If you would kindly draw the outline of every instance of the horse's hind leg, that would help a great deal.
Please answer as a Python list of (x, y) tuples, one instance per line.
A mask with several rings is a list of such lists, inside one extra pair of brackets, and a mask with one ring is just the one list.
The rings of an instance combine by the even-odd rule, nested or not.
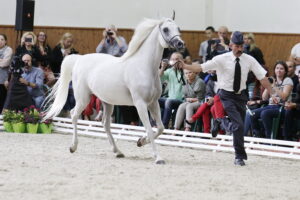
[(111, 121), (111, 116), (113, 112), (113, 105), (103, 102), (103, 116), (102, 121), (103, 125), (108, 137), (108, 139), (110, 143), (113, 147), (113, 151), (116, 155), (116, 157), (120, 158), (124, 157), (124, 155), (118, 148), (115, 143), (113, 136), (112, 136), (110, 127)]
[(77, 132), (77, 121), (80, 116), (82, 112), (85, 108), (90, 100), (90, 94), (88, 93), (84, 94), (81, 94), (80, 98), (76, 96), (76, 94), (75, 94), (76, 103), (75, 107), (71, 110), (71, 116), (73, 127), (73, 133), (72, 144), (70, 148), (70, 152), (73, 153), (76, 151), (78, 143)]
[(152, 128), (150, 122), (148, 114), (148, 111), (146, 103), (140, 100), (138, 101), (136, 101), (135, 104), (136, 107), (140, 118), (146, 130), (147, 134), (147, 136), (152, 146), (153, 153), (155, 158), (155, 163), (158, 164), (165, 164), (165, 162), (160, 156), (157, 151), (156, 146), (156, 145), (154, 142), (154, 136)]

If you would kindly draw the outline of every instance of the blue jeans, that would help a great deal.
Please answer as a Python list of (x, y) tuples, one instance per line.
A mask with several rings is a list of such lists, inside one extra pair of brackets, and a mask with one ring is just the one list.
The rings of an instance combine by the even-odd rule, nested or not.
[(251, 129), (251, 116), (247, 111), (246, 114), (244, 122), (244, 136), (248, 136), (248, 133)]
[(283, 136), (285, 140), (289, 140), (292, 141), (295, 133), (294, 126), (295, 128), (295, 119), (300, 119), (300, 114), (298, 110), (294, 109), (290, 110), (285, 110), (285, 114), (283, 130)]
[(277, 117), (279, 113), (279, 110), (280, 106), (278, 105), (269, 105), (264, 107), (256, 109), (253, 110), (254, 115), (251, 118), (251, 122), (253, 130), (253, 134), (256, 135), (260, 135), (259, 119), (263, 120), (262, 121), (265, 132), (265, 137), (267, 138), (271, 138), (272, 130), (273, 118)]
[(172, 99), (161, 97), (159, 100), (160, 108), (161, 106), (162, 116), (162, 121), (164, 125), (165, 128), (168, 128), (169, 122), (172, 115), (172, 110), (175, 110), (175, 114), (177, 110), (177, 109), (182, 102), (183, 102), (182, 100)]

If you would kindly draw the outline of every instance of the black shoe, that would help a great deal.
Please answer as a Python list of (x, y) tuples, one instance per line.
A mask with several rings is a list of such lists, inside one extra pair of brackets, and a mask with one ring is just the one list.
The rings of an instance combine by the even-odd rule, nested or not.
[(245, 166), (245, 163), (243, 159), (235, 159), (234, 164), (237, 165), (241, 166)]
[(189, 122), (186, 118), (185, 121), (185, 122), (190, 125), (193, 125), (194, 121), (193, 123)]
[(216, 137), (217, 136), (219, 131), (221, 128), (221, 120), (219, 119), (215, 119), (213, 122), (213, 126), (211, 130), (212, 137)]

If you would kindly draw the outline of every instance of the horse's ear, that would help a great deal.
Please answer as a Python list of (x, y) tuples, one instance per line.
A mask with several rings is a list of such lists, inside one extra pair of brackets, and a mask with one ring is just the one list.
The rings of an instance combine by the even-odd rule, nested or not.
[(173, 13), (172, 20), (175, 20), (175, 10), (173, 10)]

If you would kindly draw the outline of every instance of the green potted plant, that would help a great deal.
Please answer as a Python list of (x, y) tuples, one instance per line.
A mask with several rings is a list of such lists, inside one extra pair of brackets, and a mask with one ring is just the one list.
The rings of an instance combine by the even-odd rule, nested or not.
[(14, 112), (13, 110), (4, 110), (3, 113), (3, 125), (6, 132), (14, 132), (12, 125), (12, 121)]
[(34, 106), (33, 105), (28, 108), (25, 108), (24, 111), (24, 121), (26, 124), (27, 132), (30, 133), (36, 133), (38, 132), (38, 128), (40, 119), (40, 113), (38, 109)]
[[(44, 121), (39, 124), (39, 128), (38, 132), (41, 133), (51, 133), (52, 131), (52, 119), (48, 119)], [(46, 114), (47, 113), (40, 113), (40, 118), (42, 119)]]
[(24, 116), (23, 112), (19, 111), (18, 112), (14, 112), (12, 118), (12, 125), (14, 132), (19, 133), (25, 133), (26, 129), (26, 127), (24, 121)]

